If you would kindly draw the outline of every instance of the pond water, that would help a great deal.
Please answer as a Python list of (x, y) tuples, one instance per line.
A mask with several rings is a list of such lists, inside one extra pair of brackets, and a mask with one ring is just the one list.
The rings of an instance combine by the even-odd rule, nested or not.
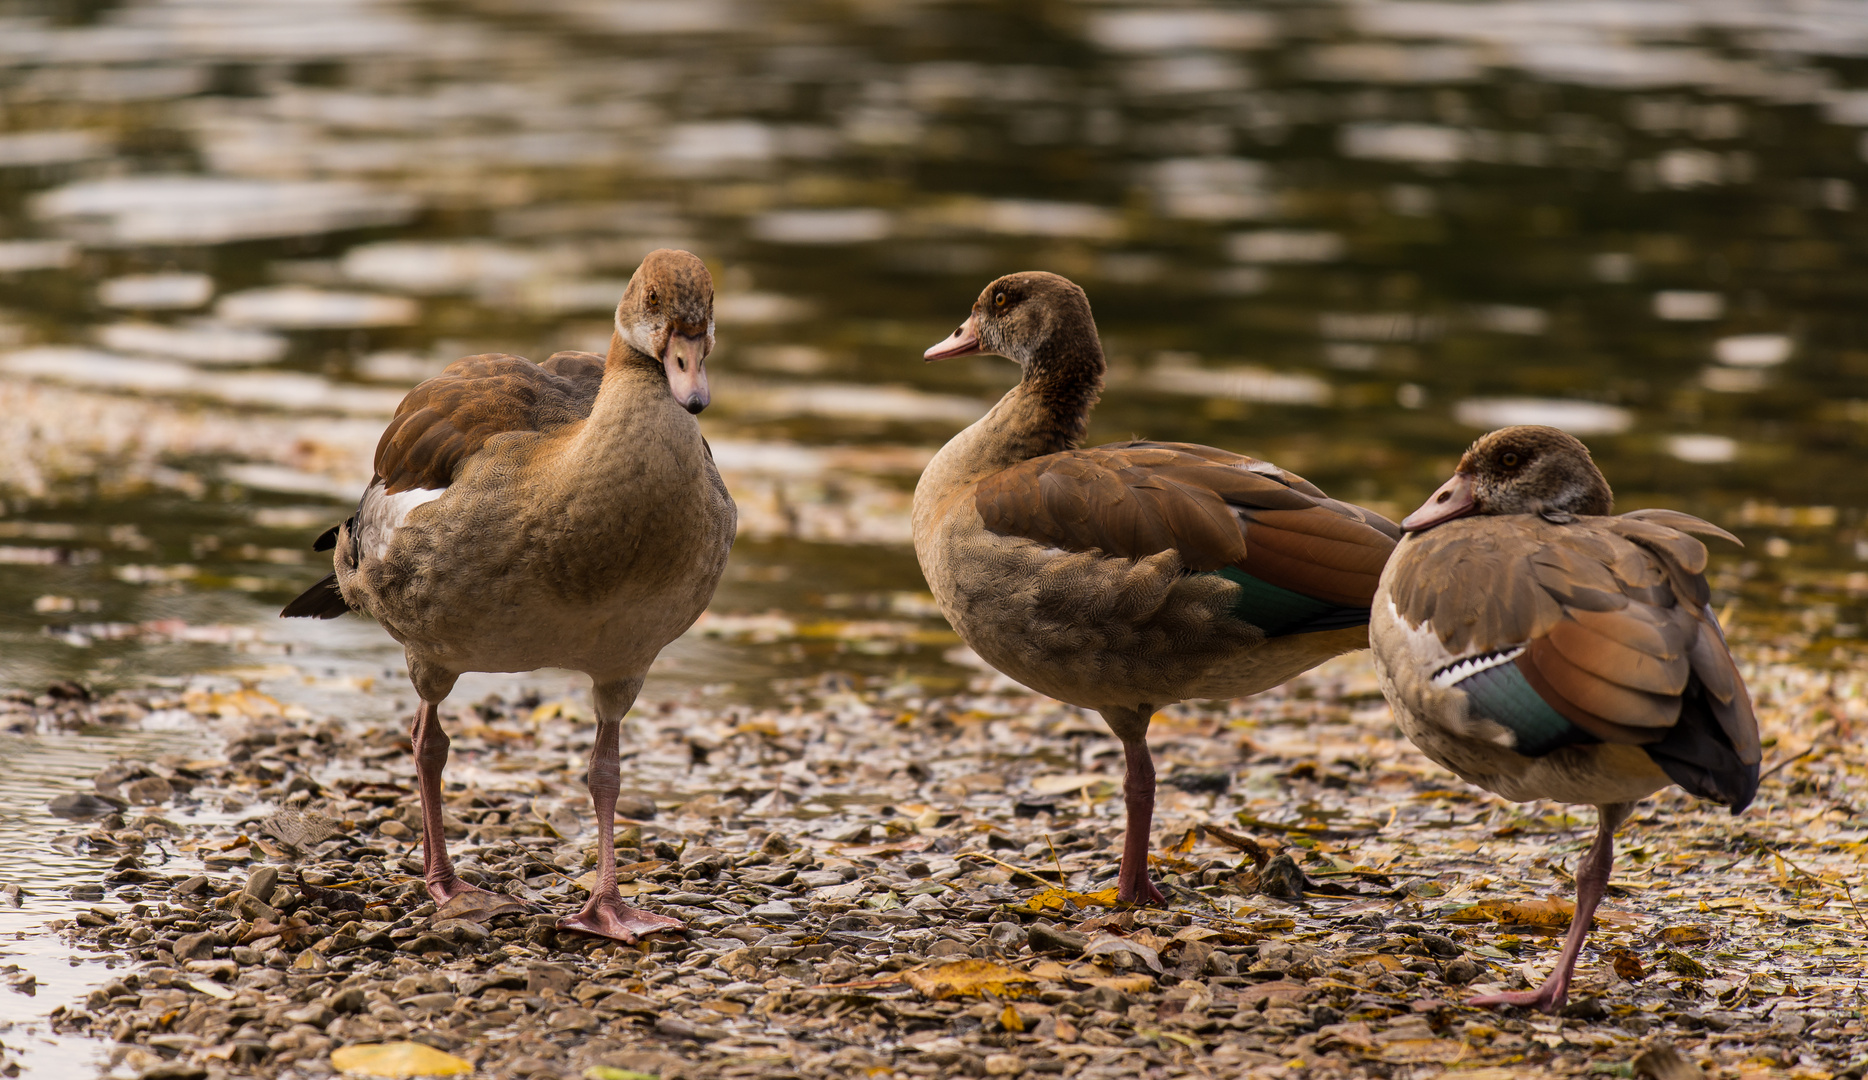
[[(1587, 439), (1626, 507), (1673, 505), (1734, 529), (1748, 548), (1715, 555), (1719, 598), (1735, 628), (1820, 663), (1851, 658), (1868, 620), (1868, 347), (1861, 297), (1867, 295), (1868, 7), (1835, 0), (1790, 5), (1395, 1), (1248, 6), (688, 0), (475, 0), (461, 4), (27, 1), (0, 13), (0, 689), (239, 678), (307, 707), (389, 716), (409, 703), (396, 649), (366, 621), (279, 622), (276, 609), (327, 569), (307, 544), (361, 492), (381, 425), (406, 389), (463, 353), (605, 347), (609, 312), (640, 255), (660, 245), (693, 249), (715, 270), (720, 330), (706, 430), (742, 511), (743, 535), (709, 618), (664, 658), (651, 691), (750, 696), (829, 670), (949, 684), (969, 673), (927, 597), (908, 545), (908, 493), (925, 458), (1013, 381), (998, 358), (921, 363), (993, 275), (1038, 267), (1070, 275), (1090, 291), (1112, 367), (1092, 440), (1143, 435), (1211, 443), (1268, 458), (1397, 518), (1433, 489), (1476, 433), (1508, 422), (1557, 422)], [(15, 770), (0, 789), (0, 871), (48, 898), (96, 866), (59, 863), (43, 804), (142, 737), (43, 735), (8, 748)], [(0, 1016), (29, 1019), (75, 992), (44, 973), (36, 999), (0, 997)], [(71, 911), (45, 899), (0, 926)]]

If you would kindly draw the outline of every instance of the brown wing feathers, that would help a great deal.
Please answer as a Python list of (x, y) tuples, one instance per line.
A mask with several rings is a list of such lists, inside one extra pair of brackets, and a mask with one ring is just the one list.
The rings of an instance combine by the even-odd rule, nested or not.
[(1138, 442), (1051, 454), (1015, 465), (978, 483), (975, 503), (988, 530), (1074, 551), (1100, 550), (1117, 557), (1137, 558), (1175, 549), (1188, 571), (1204, 572), (1232, 566), (1262, 580), (1331, 603), (1367, 607), (1398, 532), (1390, 522), (1363, 509), (1331, 500), (1301, 478), (1250, 458), (1199, 445)]
[(1709, 525), (1674, 511), (1648, 511), (1629, 516), (1585, 519), (1566, 526), (1533, 519), (1480, 519), (1440, 527), (1419, 537), (1414, 560), (1424, 571), (1401, 579), (1393, 593), (1397, 606), (1416, 625), (1430, 621), (1447, 649), (1457, 655), (1525, 644), (1515, 664), (1537, 694), (1572, 723), (1604, 742), (1646, 745), (1657, 755), (1691, 739), (1679, 727), (1693, 722), (1687, 711), (1708, 709), (1742, 764), (1756, 765), (1759, 755), (1757, 730), (1748, 697), (1707, 602), (1705, 546), (1679, 529), (1726, 535)]
[(602, 377), (603, 359), (584, 353), (558, 353), (541, 364), (505, 354), (486, 354), (456, 360), (440, 375), (417, 386), (404, 399), (379, 441), (374, 465), (389, 494), (417, 488), (444, 488), (451, 482), (462, 463), (480, 449), (491, 436), (505, 432), (544, 430), (587, 417)]

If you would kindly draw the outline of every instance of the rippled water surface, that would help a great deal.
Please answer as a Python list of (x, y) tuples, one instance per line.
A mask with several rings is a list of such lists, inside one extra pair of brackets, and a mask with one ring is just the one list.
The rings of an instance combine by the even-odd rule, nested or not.
[[(663, 687), (749, 695), (830, 669), (939, 682), (964, 676), (907, 548), (909, 491), (928, 454), (1012, 382), (1004, 360), (920, 361), (993, 275), (1033, 267), (1065, 272), (1090, 290), (1112, 368), (1092, 439), (1145, 435), (1207, 442), (1277, 460), (1340, 495), (1400, 516), (1432, 489), (1475, 433), (1508, 422), (1555, 422), (1587, 438), (1626, 506), (1671, 504), (1733, 528), (1749, 547), (1716, 557), (1716, 584), (1734, 627), (1822, 663), (1851, 656), (1868, 620), (1868, 334), (1864, 334), (1868, 8), (1856, 3), (1367, 2), (1245, 6), (685, 0), (268, 3), (7, 4), (0, 31), (0, 685), (33, 690), (62, 677), (105, 687), (195, 677), (246, 678), (312, 708), (395, 711), (399, 655), (367, 622), (280, 623), (276, 608), (325, 571), (307, 544), (361, 492), (381, 425), (406, 389), (462, 353), (603, 348), (620, 287), (644, 251), (682, 245), (706, 257), (720, 286), (713, 406), (702, 421), (741, 508), (742, 540), (709, 618), (658, 667)], [(44, 800), (123, 750), (111, 736), (23, 736), (0, 788), (0, 871), (45, 882), (0, 931), (70, 909), (50, 897), (99, 867), (48, 854)], [(47, 972), (38, 996), (22, 1016), (71, 990)]]

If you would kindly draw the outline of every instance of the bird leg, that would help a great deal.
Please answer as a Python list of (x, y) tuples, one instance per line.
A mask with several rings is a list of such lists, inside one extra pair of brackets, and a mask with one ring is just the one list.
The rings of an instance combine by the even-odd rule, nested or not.
[(424, 877), (428, 893), (437, 905), (446, 905), (460, 898), (454, 907), (491, 907), (514, 904), (513, 898), (469, 885), (458, 878), (446, 849), (442, 811), (442, 772), (448, 758), (450, 742), (439, 720), (438, 703), (423, 699), (410, 726), (410, 737), (416, 762), (419, 791), (423, 817), (423, 855)]
[(1598, 806), (1598, 828), (1595, 840), (1579, 862), (1575, 876), (1577, 884), (1575, 910), (1559, 961), (1543, 984), (1534, 991), (1497, 993), (1470, 998), (1466, 1004), (1476, 1006), (1528, 1006), (1553, 1014), (1564, 1004), (1575, 965), (1590, 928), (1594, 913), (1605, 893), (1612, 865), (1615, 829), (1632, 813), (1632, 802)]
[(1165, 899), (1149, 878), (1148, 855), (1156, 786), (1155, 768), (1146, 740), (1146, 732), (1154, 710), (1147, 705), (1133, 710), (1106, 709), (1102, 714), (1123, 745), (1125, 764), (1124, 789), (1126, 816), (1123, 850), (1118, 878), (1118, 899), (1125, 902), (1156, 905), (1165, 903)]
[(659, 931), (684, 929), (683, 922), (625, 904), (618, 889), (614, 839), (615, 806), (620, 787), (620, 722), (635, 694), (631, 692), (620, 710), (605, 707), (613, 703), (600, 687), (598, 694), (599, 716), (596, 741), (591, 753), (588, 780), (598, 826), (598, 858), (597, 881), (583, 910), (558, 922), (558, 927), (633, 944), (640, 936)]

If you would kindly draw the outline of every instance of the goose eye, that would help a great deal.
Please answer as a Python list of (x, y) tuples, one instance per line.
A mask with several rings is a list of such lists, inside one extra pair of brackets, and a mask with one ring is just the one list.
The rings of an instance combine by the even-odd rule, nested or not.
[(1520, 462), (1520, 455), (1514, 452), (1507, 452), (1501, 456), (1500, 461), (1507, 468), (1514, 468), (1518, 466)]
[(1007, 295), (1003, 292), (998, 292), (994, 298), (994, 303), (996, 307), (1003, 307), (1007, 302)]

